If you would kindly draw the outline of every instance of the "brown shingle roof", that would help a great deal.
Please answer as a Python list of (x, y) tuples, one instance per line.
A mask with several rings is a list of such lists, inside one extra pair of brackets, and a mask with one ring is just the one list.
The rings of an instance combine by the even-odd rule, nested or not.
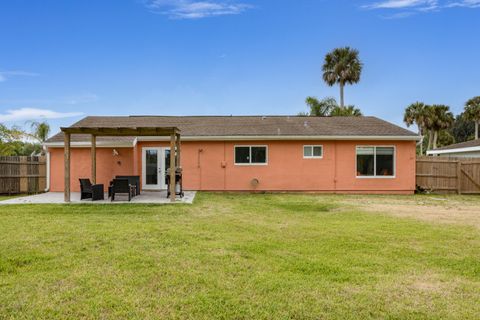
[(476, 139), (478, 140), (472, 140), (460, 143), (458, 143), (442, 147), (432, 150), (433, 151), (439, 151), (444, 150), (457, 149), (473, 147), (480, 147), (480, 139)]
[[(182, 136), (198, 137), (207, 136), (224, 137), (231, 136), (352, 136), (374, 136), (417, 137), (415, 133), (375, 117), (311, 117), (289, 116), (122, 116), (89, 116), (71, 126), (73, 127), (179, 127)], [(89, 141), (89, 137), (85, 135), (72, 135), (72, 141), (77, 142)], [(63, 141), (63, 134), (59, 133), (51, 138), (46, 142), (58, 142)], [(109, 137), (115, 141), (122, 139), (134, 139), (123, 137)], [(107, 141), (106, 137), (98, 138)]]

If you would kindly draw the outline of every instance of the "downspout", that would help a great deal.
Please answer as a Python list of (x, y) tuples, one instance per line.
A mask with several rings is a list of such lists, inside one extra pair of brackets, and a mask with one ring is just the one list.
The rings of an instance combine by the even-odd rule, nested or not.
[(203, 149), (201, 147), (199, 150), (198, 148), (198, 153), (197, 166), (199, 174), (199, 190), (202, 190), (202, 178), (201, 161), (201, 154), (203, 151)]
[(50, 153), (47, 148), (44, 147), (44, 150), (45, 148), (47, 152), (46, 153), (46, 186), (44, 191), (47, 192), (50, 190)]
[(226, 165), (227, 167), (226, 160), (226, 141), (224, 141), (224, 159), (223, 159), (224, 161), (222, 166), (223, 168), (224, 176), (223, 191), (226, 191), (226, 176), (227, 178), (226, 171)]
[(336, 193), (337, 187), (337, 141), (334, 141), (334, 193)]

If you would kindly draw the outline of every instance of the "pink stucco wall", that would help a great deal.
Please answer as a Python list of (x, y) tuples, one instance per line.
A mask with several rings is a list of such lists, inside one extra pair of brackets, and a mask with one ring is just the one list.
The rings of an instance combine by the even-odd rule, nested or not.
[[(411, 193), (415, 190), (415, 141), (266, 141), (244, 142), (182, 142), (181, 164), (183, 168), (184, 180), (184, 188), (188, 190), (235, 191), (309, 191), (326, 192)], [(116, 175), (142, 175), (142, 148), (149, 146), (168, 146), (168, 142), (139, 142), (135, 148), (117, 148), (119, 156), (113, 157), (112, 148), (97, 148), (97, 182), (106, 184)], [(356, 178), (356, 161), (355, 150), (357, 145), (394, 145), (396, 149), (396, 178)], [(234, 145), (268, 145), (268, 164), (259, 166), (238, 166), (234, 164)], [(73, 148), (72, 153), (72, 176), (71, 187), (73, 191), (78, 191), (78, 177), (90, 177), (90, 148)], [(63, 191), (63, 149), (50, 147), (51, 161), (51, 191)], [(324, 145), (323, 159), (303, 159), (303, 145)], [(259, 179), (259, 184), (254, 188), (251, 183), (252, 179)]]

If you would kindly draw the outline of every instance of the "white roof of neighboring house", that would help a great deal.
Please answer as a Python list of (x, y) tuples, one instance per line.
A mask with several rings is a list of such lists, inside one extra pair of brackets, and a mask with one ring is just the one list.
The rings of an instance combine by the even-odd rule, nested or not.
[(477, 152), (480, 151), (480, 139), (476, 139), (478, 140), (473, 140), (446, 146), (433, 150), (427, 151), (427, 155), (437, 155), (441, 154), (458, 153)]

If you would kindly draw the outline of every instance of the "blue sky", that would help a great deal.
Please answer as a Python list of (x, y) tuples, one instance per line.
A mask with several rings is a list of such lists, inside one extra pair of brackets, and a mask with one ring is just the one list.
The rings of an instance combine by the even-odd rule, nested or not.
[(480, 0), (294, 0), (151, 0), (107, 0), (95, 1), (51, 0), (33, 1), (18, 0), (0, 2), (0, 123), (23, 125), (30, 119), (46, 118), (56, 132), (59, 126), (68, 125), (86, 115), (119, 115), (142, 114), (181, 115), (245, 115), (294, 114), (306, 110), (304, 99), (309, 95), (321, 97), (332, 96), (338, 98), (338, 88), (325, 86), (321, 76), (321, 67), (325, 53), (338, 46), (351, 46), (359, 50), (364, 69), (360, 83), (346, 88), (346, 103), (358, 105), (366, 115), (374, 115), (401, 125), (403, 109), (416, 100), (450, 105), (455, 114), (460, 112), (466, 99), (480, 94)]

